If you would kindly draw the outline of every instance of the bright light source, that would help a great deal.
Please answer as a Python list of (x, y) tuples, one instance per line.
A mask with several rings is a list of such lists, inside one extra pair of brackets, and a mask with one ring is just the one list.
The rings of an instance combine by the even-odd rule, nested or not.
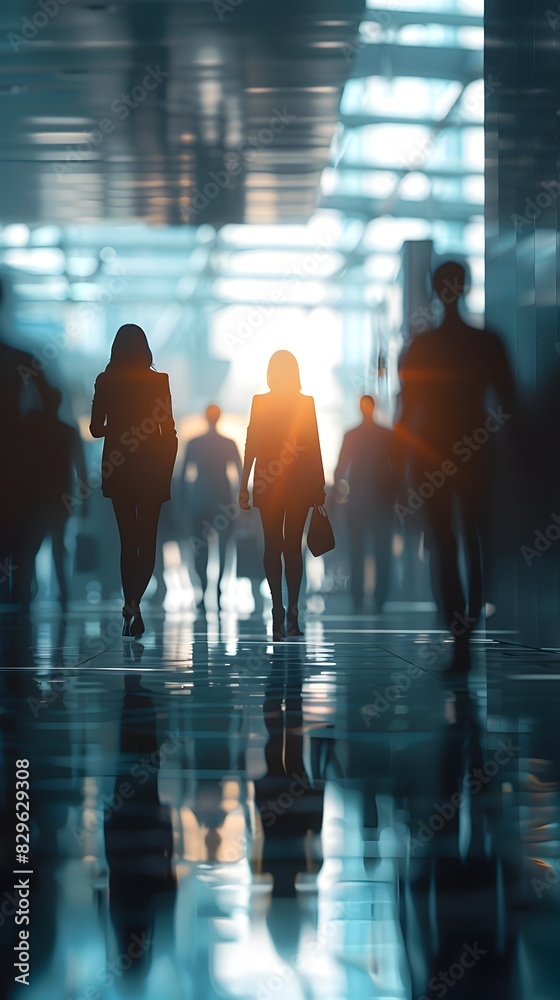
[(58, 248), (46, 248), (14, 249), (6, 250), (3, 256), (4, 263), (18, 270), (34, 274), (59, 275), (64, 273), (66, 266), (66, 259), (64, 253)]
[(30, 229), (25, 224), (12, 224), (4, 227), (2, 234), (2, 242), (6, 245), (17, 247), (23, 247), (28, 245), (30, 234)]
[(73, 277), (84, 278), (92, 276), (96, 272), (98, 265), (98, 261), (96, 258), (80, 257), (69, 257), (67, 263), (67, 270), (69, 275)]

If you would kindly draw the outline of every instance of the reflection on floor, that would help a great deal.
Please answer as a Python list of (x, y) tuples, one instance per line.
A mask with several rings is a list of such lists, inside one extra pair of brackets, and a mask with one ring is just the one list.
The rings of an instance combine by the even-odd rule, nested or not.
[(557, 974), (548, 957), (559, 930), (560, 871), (559, 800), (560, 729), (556, 719), (560, 661), (556, 654), (523, 649), (504, 636), (479, 636), (468, 681), (446, 679), (449, 647), (422, 619), (308, 618), (305, 637), (272, 645), (259, 618), (151, 618), (143, 642), (120, 639), (114, 615), (74, 613), (63, 619), (36, 615), (28, 625), (1, 618), (3, 775), (1, 814), (4, 843), (0, 943), (4, 970), (11, 970), (17, 936), (14, 861), (16, 761), (29, 760), (31, 783), (30, 1000), (96, 1000), (125, 995), (172, 1000), (222, 998), (354, 1000), (405, 998), (557, 998)]

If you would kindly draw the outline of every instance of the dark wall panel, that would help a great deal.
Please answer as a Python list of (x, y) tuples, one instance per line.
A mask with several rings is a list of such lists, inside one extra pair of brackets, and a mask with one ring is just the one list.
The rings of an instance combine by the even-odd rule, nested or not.
[[(560, 543), (555, 537), (552, 514), (560, 514), (559, 466), (560, 462), (560, 371), (558, 210), (560, 203), (559, 162), (560, 8), (546, 0), (487, 0), (485, 14), (486, 146), (486, 312), (488, 325), (500, 331), (506, 340), (519, 387), (520, 409), (517, 433), (519, 448), (516, 480), (505, 502), (513, 541), (497, 568), (498, 626), (518, 628), (521, 640), (543, 646), (560, 646), (560, 629), (558, 608)], [(550, 547), (528, 565), (521, 546), (534, 546), (538, 531), (543, 532), (542, 549), (550, 541)]]

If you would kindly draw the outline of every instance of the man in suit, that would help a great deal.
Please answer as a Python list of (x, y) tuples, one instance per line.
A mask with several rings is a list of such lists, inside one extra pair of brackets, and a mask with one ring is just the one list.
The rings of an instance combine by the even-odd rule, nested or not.
[[(514, 405), (514, 383), (506, 353), (500, 337), (490, 331), (472, 327), (463, 320), (459, 311), (459, 303), (466, 286), (466, 271), (461, 264), (449, 261), (438, 268), (433, 277), (434, 290), (444, 305), (444, 317), (439, 327), (416, 336), (404, 352), (399, 369), (401, 382), (400, 413), (395, 430), (404, 465), (408, 465), (410, 483), (406, 502), (396, 506), (401, 523), (421, 507), (428, 527), (428, 543), (435, 561), (435, 575), (447, 623), (455, 639), (455, 665), (460, 669), (467, 669), (469, 635), (483, 608), (483, 578), (481, 532), (495, 458), (494, 441), (504, 425), (509, 427)], [(469, 578), (465, 595), (459, 567), (460, 547), (465, 552)]]
[[(68, 591), (66, 565), (65, 531), (71, 512), (63, 498), (73, 495), (74, 475), (83, 483), (87, 480), (87, 471), (82, 441), (77, 429), (59, 418), (59, 410), (62, 403), (62, 394), (59, 389), (48, 386), (43, 392), (43, 412), (34, 411), (27, 418), (30, 433), (36, 444), (36, 451), (33, 510), (33, 529), (35, 533), (35, 557), (45, 536), (51, 534), (53, 561), (59, 588), (59, 603), (64, 611), (67, 607)], [(87, 510), (83, 505), (80, 509), (84, 515)]]
[(365, 395), (360, 398), (361, 423), (345, 434), (335, 474), (335, 482), (340, 497), (348, 496), (347, 519), (350, 549), (351, 577), (351, 591), (356, 613), (362, 612), (364, 598), (364, 560), (368, 534), (373, 536), (376, 575), (374, 609), (377, 614), (382, 611), (389, 590), (394, 494), (392, 444), (392, 432), (373, 421), (375, 402), (371, 396)]
[(196, 473), (196, 477), (192, 483), (189, 504), (192, 521), (192, 539), (195, 552), (195, 567), (202, 589), (202, 597), (198, 606), (201, 611), (205, 608), (204, 597), (208, 582), (207, 574), (209, 543), (213, 536), (217, 535), (219, 558), (218, 607), (221, 599), (221, 582), (224, 570), (228, 542), (231, 536), (233, 520), (232, 490), (228, 476), (228, 467), (234, 467), (239, 478), (241, 471), (241, 459), (235, 442), (219, 433), (217, 427), (221, 414), (219, 406), (210, 404), (204, 414), (208, 423), (208, 431), (188, 443), (183, 464), (181, 482), (184, 483), (188, 473)]

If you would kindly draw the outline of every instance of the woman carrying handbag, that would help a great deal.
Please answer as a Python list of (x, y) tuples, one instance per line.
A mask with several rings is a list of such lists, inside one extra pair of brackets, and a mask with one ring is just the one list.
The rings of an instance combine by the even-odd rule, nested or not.
[[(253, 505), (259, 509), (264, 533), (264, 568), (272, 599), (273, 639), (280, 640), (287, 635), (302, 635), (298, 618), (298, 603), (303, 571), (302, 540), (305, 523), (310, 507), (324, 504), (325, 482), (313, 397), (302, 395), (298, 362), (289, 351), (278, 351), (270, 359), (267, 376), (270, 392), (253, 397), (247, 435), (239, 498), (240, 508), (250, 510), (248, 484), (251, 471), (255, 464), (253, 487)], [(283, 605), (282, 586), (282, 554), (288, 594), (287, 616)]]

